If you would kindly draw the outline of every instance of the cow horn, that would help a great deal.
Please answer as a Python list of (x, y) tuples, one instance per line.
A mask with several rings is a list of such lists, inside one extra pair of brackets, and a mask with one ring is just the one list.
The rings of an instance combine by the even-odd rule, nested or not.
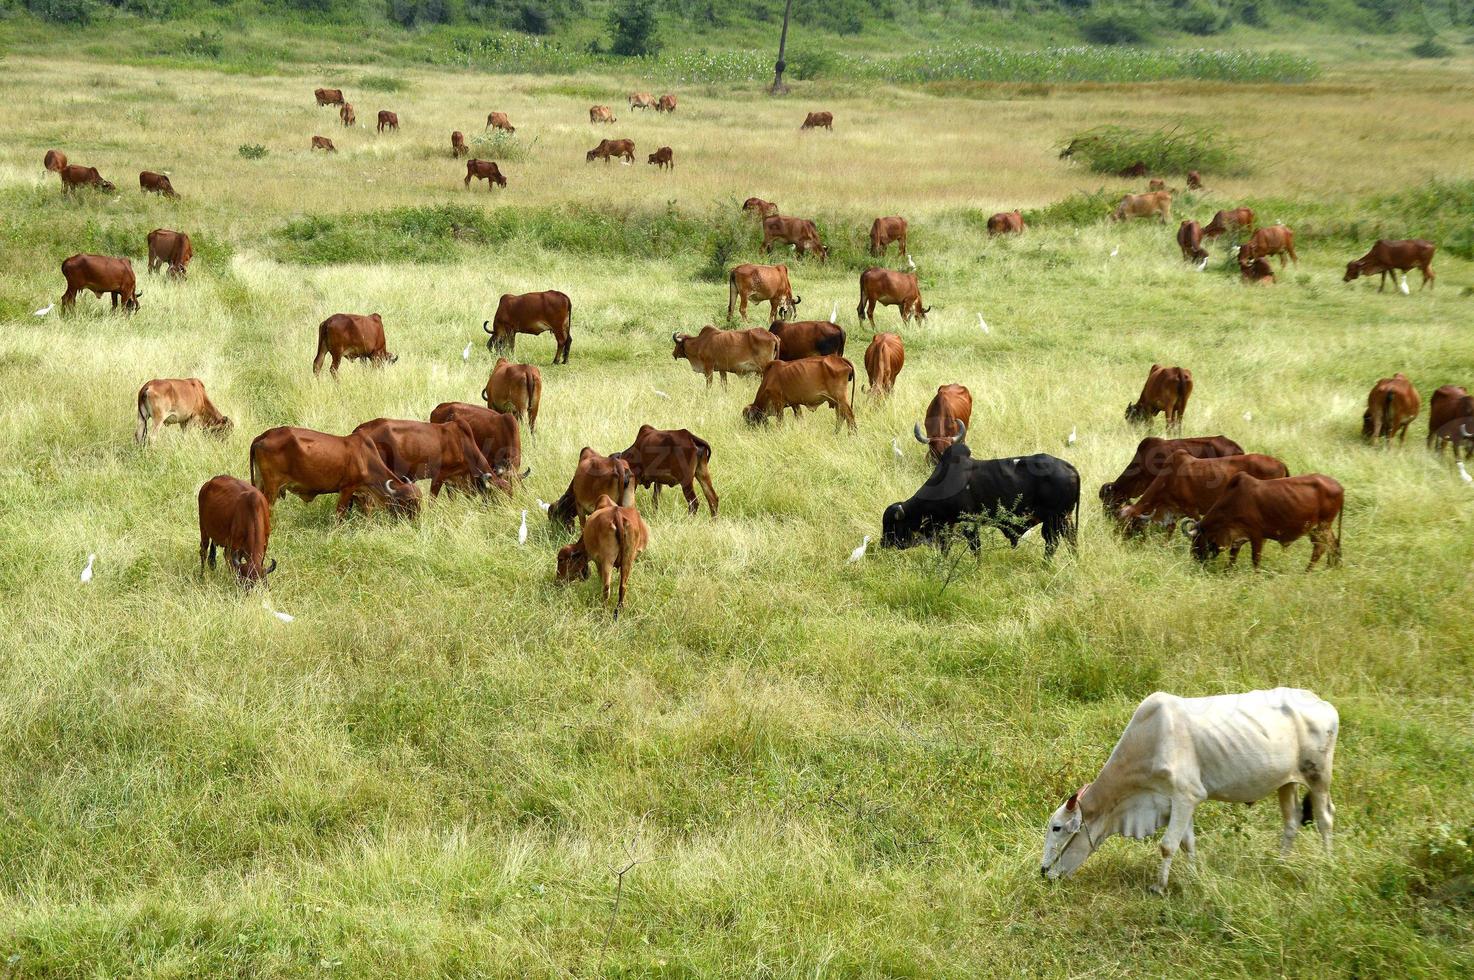
[(393, 485), (395, 479), (391, 478), (385, 481), (385, 488), (387, 493), (394, 494), (394, 489)]
[(917, 422), (914, 427), (914, 434), (916, 441), (925, 445), (929, 445), (928, 439), (924, 436), (921, 424)]
[(801, 303), (802, 299), (801, 295), (793, 298), (793, 307), (795, 307)]
[(274, 558), (270, 560), (268, 567), (263, 572), (264, 575), (269, 575), (275, 571), (277, 567), (277, 560)]
[(959, 419), (953, 419), (957, 424), (958, 431), (954, 438), (955, 442), (964, 442), (967, 426)]
[(520, 478), (525, 479), (529, 477), (533, 469), (529, 466), (522, 474)]
[(681, 334), (678, 332), (673, 332), (672, 337), (673, 342), (677, 343), (681, 342)]
[(933, 307), (923, 307), (921, 311), (922, 315), (929, 315)]
[(489, 320), (483, 322), (483, 329), (485, 333), (492, 334), (493, 332), (489, 325)]
[(1190, 537), (1196, 537), (1200, 527), (1200, 522), (1188, 518), (1184, 518), (1178, 523), (1183, 532)]

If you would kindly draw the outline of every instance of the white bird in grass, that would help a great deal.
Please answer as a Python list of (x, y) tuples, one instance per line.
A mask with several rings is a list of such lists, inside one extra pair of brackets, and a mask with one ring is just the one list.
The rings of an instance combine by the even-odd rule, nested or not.
[(1243, 419), (1246, 421), (1252, 421), (1252, 413), (1247, 411), (1243, 415)]
[(1119, 244), (1117, 244), (1110, 253), (1110, 257), (1114, 258), (1119, 254), (1120, 248)]
[(837, 304), (832, 304), (832, 308), (831, 312), (830, 321), (828, 321), (832, 324), (837, 323)]
[(1208, 263), (1207, 257), (1204, 257), (1196, 267), (1196, 271), (1200, 272), (1204, 271)]
[(90, 583), (93, 577), (93, 568), (95, 560), (95, 554), (89, 554), (86, 565), (82, 571), (79, 579), (82, 584)]
[(904, 454), (899, 444), (899, 438), (893, 438), (892, 446), (894, 455), (898, 458), (904, 459)]
[(43, 317), (49, 314), (54, 307), (54, 304), (50, 304), (34, 312), (35, 317)]
[(1474, 483), (1474, 476), (1468, 472), (1463, 461), (1459, 459), (1457, 466), (1461, 479), (1466, 483)]
[(908, 265), (911, 271), (915, 271), (917, 267), (914, 261), (908, 252), (907, 256)]
[(262, 608), (283, 623), (290, 623), (294, 621), (294, 617), (289, 614), (275, 610), (270, 604), (268, 599), (263, 598), (262, 604)]
[(870, 535), (865, 535), (860, 546), (853, 550), (846, 563), (856, 563), (864, 558), (870, 539)]
[(990, 329), (986, 323), (983, 315), (979, 311), (978, 315), (979, 325), (982, 331), (986, 334), (990, 334)]
[(1410, 295), (1410, 290), (1405, 275), (1399, 278), (1398, 288), (1403, 295)]
[(463, 351), (462, 358), (463, 356), (463, 361), (468, 361), (472, 347), (472, 343), (468, 342), (466, 346)]
[(551, 504), (542, 500), (537, 497), (536, 502), (538, 507), (545, 513), (550, 510)]
[(1067, 439), (1067, 445), (1074, 445), (1077, 440), (1077, 434), (1076, 427), (1072, 426), (1072, 428)]
[(652, 389), (653, 393), (657, 396), (663, 399), (668, 399), (671, 397), (666, 393), (657, 389)]
[(519, 545), (525, 545), (528, 536), (527, 517), (527, 512), (524, 508), (521, 513), (521, 521), (518, 533), (518, 541)]

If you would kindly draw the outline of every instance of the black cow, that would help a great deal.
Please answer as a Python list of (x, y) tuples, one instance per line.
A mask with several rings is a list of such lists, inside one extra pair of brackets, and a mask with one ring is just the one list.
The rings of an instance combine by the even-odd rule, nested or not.
[(883, 514), (881, 546), (903, 548), (937, 540), (961, 522), (960, 530), (973, 550), (980, 548), (979, 526), (996, 526), (1013, 547), (1032, 526), (1042, 524), (1047, 555), (1054, 552), (1062, 538), (1074, 546), (1078, 524), (1081, 480), (1078, 471), (1068, 462), (1046, 454), (975, 461), (963, 440), (965, 426), (957, 441), (946, 449), (928, 480), (909, 500), (889, 505)]

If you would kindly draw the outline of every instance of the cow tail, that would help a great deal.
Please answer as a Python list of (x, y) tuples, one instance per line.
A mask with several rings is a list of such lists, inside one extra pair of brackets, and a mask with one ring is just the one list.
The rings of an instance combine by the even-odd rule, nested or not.
[(1344, 497), (1343, 495), (1342, 508), (1338, 511), (1334, 557), (1334, 563), (1339, 565), (1341, 559), (1342, 545), (1342, 529), (1344, 517)]
[(627, 537), (626, 532), (626, 519), (620, 508), (616, 508), (612, 523), (612, 527), (616, 543), (616, 552), (620, 579), (618, 596), (613, 618), (617, 619), (625, 597), (625, 577), (628, 571), (629, 558), (626, 552)]
[(256, 455), (257, 444), (254, 440), (249, 450), (248, 457), (248, 470), (251, 484), (259, 489), (260, 485), (258, 481), (258, 469)]
[(1310, 825), (1314, 822), (1312, 803), (1309, 791), (1307, 790), (1302, 798), (1301, 813), (1301, 826)]
[(137, 443), (146, 441), (150, 414), (147, 403), (147, 386), (140, 389), (137, 399), (137, 408), (138, 424), (135, 436)]
[(729, 300), (728, 317), (730, 317), (736, 303), (737, 297), (736, 271), (734, 268), (729, 274), (728, 278), (729, 282)]
[(1394, 416), (1393, 405), (1395, 395), (1393, 391), (1389, 390), (1385, 396), (1382, 416), (1383, 428), (1383, 437), (1390, 444), (1392, 436), (1392, 425)]
[(852, 408), (855, 402), (856, 380), (856, 372), (853, 364), (846, 359), (846, 363), (849, 367), (851, 394), (850, 401)]

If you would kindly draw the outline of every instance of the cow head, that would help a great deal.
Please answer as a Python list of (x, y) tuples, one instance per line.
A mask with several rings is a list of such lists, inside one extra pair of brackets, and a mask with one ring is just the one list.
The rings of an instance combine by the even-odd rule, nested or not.
[(598, 153), (598, 148), (587, 151), (586, 156), (586, 162), (592, 162), (596, 157)]
[(1080, 798), (1088, 789), (1088, 785), (1069, 797), (1051, 816), (1047, 826), (1040, 871), (1045, 878), (1055, 880), (1069, 875), (1079, 868), (1094, 850), (1090, 832), (1083, 814)]
[(928, 446), (928, 460), (933, 463), (939, 463), (946, 450), (955, 443), (960, 443), (964, 440), (966, 432), (966, 425), (959, 419), (952, 419), (955, 424), (955, 431), (953, 435), (927, 437), (920, 423), (914, 425), (914, 435), (917, 441)]
[(222, 438), (228, 435), (233, 429), (233, 422), (229, 417), (223, 416), (218, 416), (214, 419), (203, 423), (206, 428)]
[(589, 578), (588, 557), (581, 540), (564, 546), (557, 552), (555, 577), (557, 581), (569, 582)]
[(750, 426), (765, 425), (768, 420), (768, 416), (767, 412), (759, 400), (755, 400), (754, 402), (743, 409), (743, 419)]
[(1180, 525), (1183, 532), (1191, 540), (1193, 557), (1200, 562), (1206, 562), (1215, 559), (1227, 542), (1219, 539), (1223, 537), (1210, 530), (1205, 531), (1201, 522), (1184, 518)]
[(1350, 282), (1360, 277), (1362, 273), (1363, 264), (1361, 259), (1348, 262), (1345, 274), (1343, 278), (1343, 282)]
[(1125, 421), (1130, 422), (1150, 422), (1150, 416), (1146, 408), (1139, 400), (1138, 402), (1128, 403), (1125, 410)]
[(673, 359), (682, 359), (688, 357), (685, 348), (685, 341), (688, 339), (688, 335), (677, 332), (672, 334), (672, 340), (674, 344)]
[(267, 577), (276, 570), (277, 562), (274, 558), (263, 568), (262, 556), (253, 556), (244, 550), (238, 550), (231, 553), (230, 562), (236, 571), (241, 585), (248, 588), (256, 584), (266, 581)]
[[(421, 504), (421, 493), (417, 485), (411, 481), (403, 481), (396, 478), (390, 478), (384, 482), (382, 493), (384, 501), (391, 513), (412, 518), (418, 515)], [(378, 485), (371, 484), (376, 490)]]
[(105, 179), (99, 179), (97, 186), (104, 192), (112, 192), (116, 190), (115, 184)]
[(881, 547), (904, 549), (916, 545), (920, 536), (920, 521), (905, 513), (905, 503), (897, 502), (888, 506), (883, 513), (882, 524)]
[(136, 312), (140, 307), (139, 301), (143, 294), (141, 290), (130, 296), (125, 296), (122, 301), (122, 305), (125, 311), (129, 313)]

